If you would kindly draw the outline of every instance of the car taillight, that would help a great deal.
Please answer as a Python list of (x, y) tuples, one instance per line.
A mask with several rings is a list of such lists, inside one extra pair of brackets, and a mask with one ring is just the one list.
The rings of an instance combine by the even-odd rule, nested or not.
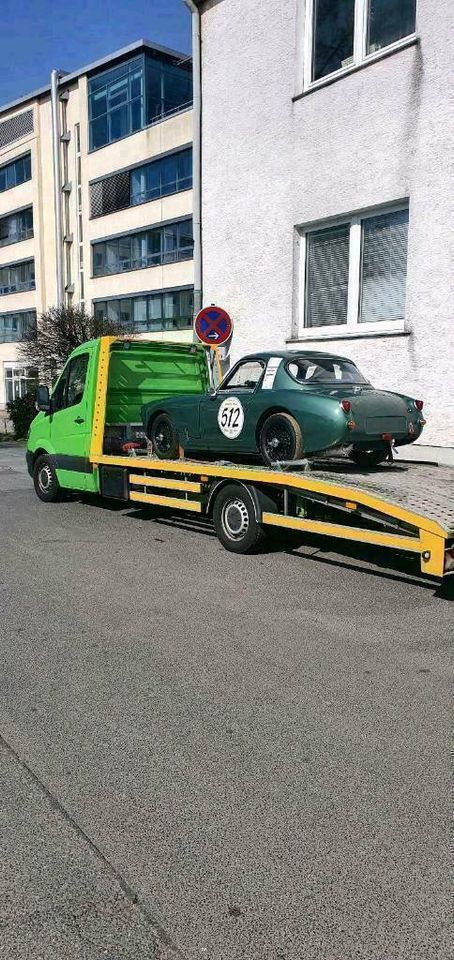
[(351, 403), (348, 399), (343, 399), (340, 403), (341, 406), (345, 413), (349, 413), (351, 409)]
[(418, 411), (422, 411), (424, 405), (424, 401), (422, 400), (417, 399), (414, 401), (415, 405), (415, 406)]

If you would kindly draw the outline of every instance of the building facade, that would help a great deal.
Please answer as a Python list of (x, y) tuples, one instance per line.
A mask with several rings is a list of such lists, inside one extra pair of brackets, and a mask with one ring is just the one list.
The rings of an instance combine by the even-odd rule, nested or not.
[(36, 374), (20, 362), (20, 342), (42, 312), (58, 303), (83, 304), (87, 311), (124, 321), (138, 333), (181, 340), (191, 337), (193, 310), (192, 166), (192, 58), (142, 41), (86, 68), (56, 78), (54, 99), (49, 86), (0, 110), (0, 431), (7, 401), (24, 394)]
[(257, 349), (290, 348), (321, 349), (352, 357), (374, 384), (424, 399), (427, 416), (425, 444), (454, 446), (454, 326), (452, 306), (452, 232), (450, 224), (450, 169), (452, 120), (449, 103), (449, 87), (452, 76), (453, 7), (449, 0), (290, 0), (201, 0), (202, 68), (202, 197), (204, 302), (223, 305), (236, 321), (232, 357)]

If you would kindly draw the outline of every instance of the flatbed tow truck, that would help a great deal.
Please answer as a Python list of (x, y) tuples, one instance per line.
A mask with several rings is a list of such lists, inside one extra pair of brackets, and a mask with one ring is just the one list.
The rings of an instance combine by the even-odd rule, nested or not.
[[(29, 469), (41, 499), (54, 499), (39, 488), (41, 481), (50, 480), (50, 468), (54, 470), (59, 487), (89, 491), (126, 502), (211, 517), (219, 540), (228, 549), (241, 554), (254, 550), (269, 530), (278, 528), (381, 547), (419, 557), (422, 574), (440, 580), (454, 573), (454, 470), (425, 464), (389, 463), (372, 470), (361, 470), (342, 459), (269, 467), (190, 459), (164, 460), (137, 451), (134, 444), (125, 442), (116, 453), (106, 442), (111, 426), (109, 391), (114, 392), (124, 375), (118, 365), (129, 350), (129, 370), (135, 356), (137, 369), (150, 356), (178, 350), (184, 361), (207, 354), (201, 346), (161, 344), (105, 336), (73, 352), (72, 359), (87, 353), (91, 383), (85, 391), (84, 417), (74, 418), (74, 423), (86, 423), (86, 457), (73, 457), (66, 441), (62, 457), (51, 435), (48, 441), (32, 426), (27, 455)], [(85, 461), (85, 483), (74, 480), (78, 470), (67, 472), (77, 458)], [(43, 407), (47, 421), (57, 420), (58, 414), (50, 399), (50, 408)], [(179, 367), (184, 377), (184, 364), (182, 359)], [(113, 380), (112, 357), (117, 381)], [(131, 418), (130, 408), (123, 418)]]

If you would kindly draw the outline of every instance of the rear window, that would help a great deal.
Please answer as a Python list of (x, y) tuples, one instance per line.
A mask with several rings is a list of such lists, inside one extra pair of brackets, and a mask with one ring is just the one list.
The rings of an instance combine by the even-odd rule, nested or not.
[(365, 384), (369, 382), (351, 361), (335, 358), (306, 357), (293, 358), (286, 365), (286, 370), (293, 379), (300, 383), (310, 384), (315, 383), (352, 384)]

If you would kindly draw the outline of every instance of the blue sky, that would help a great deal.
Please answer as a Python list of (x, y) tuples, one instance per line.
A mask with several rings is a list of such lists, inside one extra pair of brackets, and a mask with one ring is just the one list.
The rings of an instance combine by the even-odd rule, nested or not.
[(181, 0), (114, 0), (26, 0), (1, 0), (0, 59), (0, 106), (49, 83), (51, 68), (72, 71), (137, 40), (143, 38), (186, 52), (190, 52), (190, 14)]

